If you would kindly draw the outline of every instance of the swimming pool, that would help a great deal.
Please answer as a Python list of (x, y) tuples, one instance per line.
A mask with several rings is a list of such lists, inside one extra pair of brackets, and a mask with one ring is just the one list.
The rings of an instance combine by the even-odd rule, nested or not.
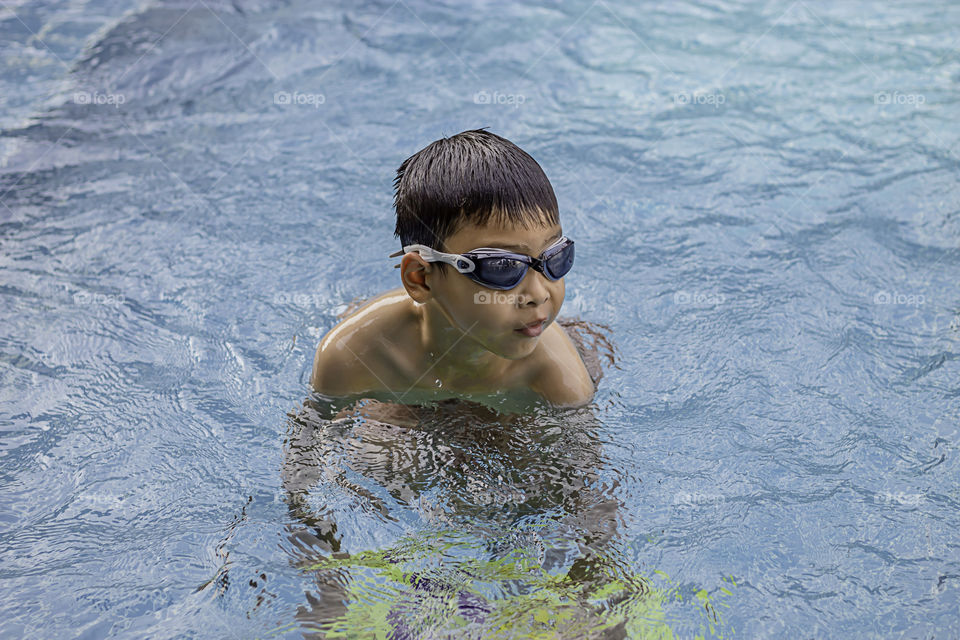
[[(358, 627), (429, 638), (456, 612), (459, 637), (561, 632), (575, 638), (600, 623), (635, 637), (956, 637), (960, 631), (960, 478), (957, 459), (960, 339), (957, 48), (960, 7), (946, 3), (703, 2), (448, 3), (142, 2), (4, 4), (0, 160), (0, 359), (2, 484), (0, 635), (7, 637), (306, 637), (331, 610)], [(350, 302), (396, 286), (391, 183), (399, 161), (437, 137), (485, 125), (538, 159), (557, 191), (564, 231), (578, 243), (563, 313), (608, 326), (619, 357), (601, 381), (592, 418), (537, 414), (514, 424), (439, 407), (429, 429), (396, 434), (355, 420), (324, 421), (305, 400), (314, 347)], [(305, 518), (328, 539), (302, 533)]]

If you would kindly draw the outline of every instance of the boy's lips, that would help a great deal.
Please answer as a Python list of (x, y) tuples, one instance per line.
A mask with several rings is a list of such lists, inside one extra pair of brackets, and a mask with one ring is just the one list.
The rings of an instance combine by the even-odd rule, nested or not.
[(538, 336), (542, 333), (547, 317), (542, 317), (514, 330), (516, 331), (530, 337), (534, 337)]

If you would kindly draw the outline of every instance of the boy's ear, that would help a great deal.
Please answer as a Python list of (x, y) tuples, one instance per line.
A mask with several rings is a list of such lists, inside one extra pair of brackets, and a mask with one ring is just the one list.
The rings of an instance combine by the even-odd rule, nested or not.
[(432, 276), (435, 272), (431, 265), (415, 253), (407, 253), (403, 258), (400, 266), (401, 276), (403, 286), (412, 299), (420, 303), (426, 302), (431, 297), (431, 289), (428, 282), (428, 276)]

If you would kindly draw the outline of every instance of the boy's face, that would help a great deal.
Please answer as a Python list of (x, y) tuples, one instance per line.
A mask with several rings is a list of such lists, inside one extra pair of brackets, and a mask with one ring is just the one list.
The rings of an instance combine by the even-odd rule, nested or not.
[[(552, 281), (533, 268), (528, 268), (523, 280), (512, 290), (495, 290), (480, 285), (448, 265), (444, 277), (433, 270), (427, 281), (432, 293), (432, 297), (441, 309), (449, 322), (494, 354), (511, 360), (525, 357), (533, 352), (540, 340), (539, 336), (529, 336), (517, 330), (538, 319), (545, 319), (541, 333), (555, 320), (563, 302), (565, 290), (563, 279)], [(482, 247), (498, 248), (535, 257), (539, 256), (561, 236), (561, 226), (557, 224), (551, 226), (541, 225), (528, 229), (518, 226), (486, 225), (482, 226), (470, 225), (458, 229), (445, 243), (446, 252), (461, 254)]]

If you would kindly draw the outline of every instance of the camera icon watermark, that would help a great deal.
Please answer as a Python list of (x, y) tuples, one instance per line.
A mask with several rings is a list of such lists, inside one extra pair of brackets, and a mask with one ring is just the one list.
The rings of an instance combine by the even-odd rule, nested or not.
[(75, 104), (86, 105), (111, 105), (118, 109), (123, 104), (127, 101), (124, 94), (118, 93), (101, 93), (96, 91), (92, 92), (80, 91), (73, 94), (72, 100)]
[(316, 110), (320, 105), (325, 103), (325, 98), (324, 94), (316, 93), (302, 93), (298, 91), (291, 92), (279, 91), (274, 94), (274, 104), (283, 106), (294, 105), (312, 105)]
[(527, 100), (523, 94), (503, 93), (497, 91), (489, 92), (485, 90), (481, 90), (474, 94), (473, 100), (475, 104), (494, 105), (505, 105), (517, 108)]
[(924, 294), (905, 294), (897, 292), (890, 292), (881, 290), (876, 293), (873, 298), (874, 304), (881, 305), (896, 305), (919, 306), (925, 304), (926, 300)]

